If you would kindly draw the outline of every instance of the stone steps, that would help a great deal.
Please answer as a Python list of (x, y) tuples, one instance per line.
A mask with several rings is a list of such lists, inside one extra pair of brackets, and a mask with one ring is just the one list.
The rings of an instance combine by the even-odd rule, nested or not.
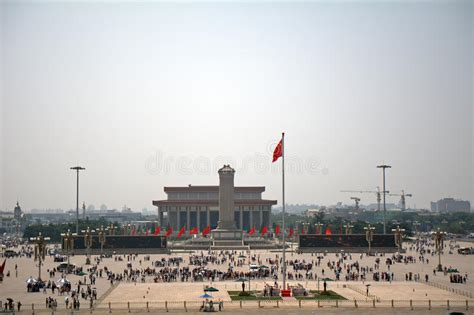
[(251, 248), (247, 245), (243, 245), (241, 244), (239, 245), (213, 245), (209, 248), (212, 250), (225, 250), (229, 251), (236, 250), (245, 251), (249, 251), (250, 249)]

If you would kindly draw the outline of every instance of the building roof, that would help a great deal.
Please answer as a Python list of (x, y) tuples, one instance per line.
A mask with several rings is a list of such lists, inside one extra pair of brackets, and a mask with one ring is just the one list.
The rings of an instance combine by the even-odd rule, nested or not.
[[(219, 192), (219, 186), (197, 186), (189, 185), (187, 186), (176, 187), (165, 186), (164, 189), (165, 193), (174, 192)], [(263, 186), (241, 186), (239, 187), (237, 186), (233, 188), (235, 192), (260, 192), (260, 193), (265, 191), (265, 187)]]
[[(165, 206), (186, 205), (195, 205), (214, 206), (218, 206), (219, 202), (218, 200), (155, 200), (152, 202), (154, 206)], [(233, 203), (237, 206), (244, 205), (277, 205), (277, 200), (253, 199), (235, 199)]]

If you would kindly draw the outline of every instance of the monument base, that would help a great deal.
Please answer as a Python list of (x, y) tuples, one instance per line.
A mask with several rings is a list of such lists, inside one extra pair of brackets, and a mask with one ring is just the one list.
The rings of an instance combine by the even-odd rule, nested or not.
[(211, 231), (212, 238), (215, 240), (237, 240), (242, 241), (243, 237), (243, 233), (241, 230), (231, 229), (215, 229)]
[(219, 229), (219, 228), (211, 231), (211, 235), (213, 240), (213, 245), (211, 246), (211, 250), (249, 250), (249, 246), (244, 245), (243, 240), (243, 233), (241, 230), (231, 229)]

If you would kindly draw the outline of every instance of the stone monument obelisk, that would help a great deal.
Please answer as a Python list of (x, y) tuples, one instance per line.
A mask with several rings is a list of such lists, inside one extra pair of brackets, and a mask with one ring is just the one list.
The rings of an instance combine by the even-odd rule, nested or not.
[(218, 171), (219, 177), (219, 221), (216, 229), (212, 231), (212, 235), (215, 240), (242, 240), (242, 231), (236, 228), (235, 218), (234, 214), (235, 210), (234, 199), (234, 178), (235, 170), (229, 165), (225, 165)]
[(219, 219), (217, 229), (224, 230), (232, 230), (236, 229), (234, 214), (234, 178), (235, 170), (228, 165), (224, 165), (218, 172), (219, 176)]

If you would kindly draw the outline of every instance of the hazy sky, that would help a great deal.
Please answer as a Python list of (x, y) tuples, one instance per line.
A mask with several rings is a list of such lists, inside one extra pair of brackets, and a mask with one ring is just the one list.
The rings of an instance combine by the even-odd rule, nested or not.
[[(235, 185), (265, 185), (264, 198), (281, 200), (280, 162), (271, 165), (272, 146), (286, 131), (287, 174), (286, 202), (332, 204), (338, 201), (349, 203), (351, 195), (338, 192), (345, 189), (372, 189), (381, 184), (381, 172), (375, 166), (383, 161), (394, 166), (387, 174), (387, 188), (393, 192), (403, 189), (415, 196), (407, 201), (410, 206), (429, 207), (430, 201), (449, 196), (474, 200), (473, 177), (473, 1), (329, 2), (276, 3), (251, 1), (220, 4), (186, 2), (172, 3), (146, 2), (142, 3), (86, 2), (1, 1), (1, 126), (0, 209), (12, 209), (18, 197), (24, 208), (75, 208), (75, 173), (68, 168), (77, 164), (87, 168), (81, 175), (81, 202), (118, 208), (126, 204), (135, 210), (152, 209), (151, 200), (164, 198), (163, 185), (218, 184), (217, 169), (225, 162), (237, 168)], [(375, 202), (375, 195), (362, 195), (362, 203)], [(398, 202), (393, 196), (387, 201)]]

